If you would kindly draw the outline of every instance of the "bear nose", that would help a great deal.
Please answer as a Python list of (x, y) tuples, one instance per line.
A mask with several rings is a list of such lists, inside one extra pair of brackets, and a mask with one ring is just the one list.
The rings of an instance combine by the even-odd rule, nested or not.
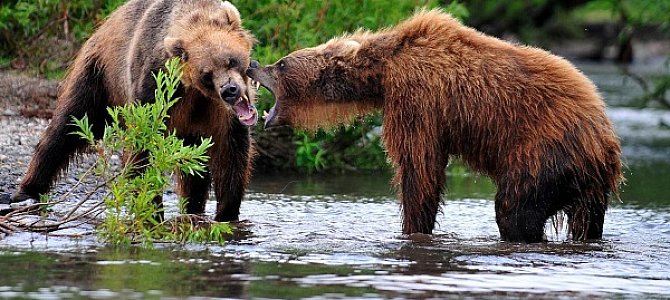
[(260, 66), (259, 62), (255, 60), (252, 60), (250, 63), (250, 68), (259, 68)]
[(234, 104), (234, 103), (241, 95), (241, 89), (237, 83), (231, 82), (222, 87), (221, 92), (221, 96), (225, 101), (231, 103), (229, 104)]

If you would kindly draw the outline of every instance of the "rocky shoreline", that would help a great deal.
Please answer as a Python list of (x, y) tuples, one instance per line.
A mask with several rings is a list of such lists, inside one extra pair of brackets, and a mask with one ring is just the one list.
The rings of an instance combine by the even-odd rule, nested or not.
[(4, 199), (13, 192), (21, 177), (25, 172), (33, 151), (34, 147), (37, 143), (39, 137), (48, 124), (48, 120), (37, 118), (26, 118), (18, 116), (4, 115), (0, 117), (0, 128), (2, 128), (0, 135), (0, 175), (0, 199)]
[[(2, 128), (0, 135), (0, 211), (9, 208), (1, 205), (7, 204), (9, 197), (15, 190), (21, 179), (25, 173), (33, 152), (34, 148), (43, 132), (48, 124), (48, 120), (40, 118), (29, 118), (18, 116), (12, 116), (4, 115), (0, 117), (0, 128)], [(79, 175), (86, 171), (95, 161), (95, 157), (91, 155), (80, 155), (69, 165), (68, 169), (58, 181), (55, 185), (53, 191), (54, 195), (59, 195), (71, 190), (73, 185), (78, 181)], [(84, 190), (88, 187), (84, 185), (78, 189)]]

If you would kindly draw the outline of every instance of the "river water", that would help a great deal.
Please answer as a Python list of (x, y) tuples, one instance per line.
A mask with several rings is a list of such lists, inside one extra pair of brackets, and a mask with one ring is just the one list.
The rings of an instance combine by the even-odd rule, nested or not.
[[(596, 243), (576, 243), (565, 240), (565, 229), (548, 223), (546, 231), (549, 243), (529, 245), (499, 242), (492, 199), (496, 189), (488, 179), (469, 173), (457, 164), (449, 168), (448, 190), (434, 235), (404, 236), (400, 234), (400, 210), (386, 174), (306, 177), (281, 174), (255, 176), (240, 216), (245, 219), (234, 236), (225, 246), (188, 245), (183, 247), (159, 245), (153, 250), (135, 248), (122, 250), (109, 248), (97, 242), (88, 225), (58, 234), (18, 233), (0, 240), (0, 298), (84, 298), (107, 299), (211, 297), (224, 298), (517, 298), (544, 299), (569, 298), (670, 298), (670, 111), (631, 108), (631, 99), (640, 92), (636, 85), (620, 76), (614, 66), (581, 65), (582, 69), (596, 81), (611, 106), (608, 111), (622, 140), (627, 167), (627, 181), (620, 198), (607, 213), (603, 240)], [(174, 214), (175, 197), (168, 197), (168, 214)], [(213, 202), (207, 208), (213, 214)]]

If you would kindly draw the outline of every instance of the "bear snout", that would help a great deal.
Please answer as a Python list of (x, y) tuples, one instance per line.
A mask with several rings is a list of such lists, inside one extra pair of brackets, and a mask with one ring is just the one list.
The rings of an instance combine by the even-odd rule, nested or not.
[(257, 80), (258, 74), (261, 69), (260, 64), (256, 61), (255, 60), (250, 62), (249, 68), (247, 68), (246, 73), (246, 75), (252, 79)]
[(221, 90), (221, 98), (232, 105), (235, 104), (236, 100), (240, 98), (242, 90), (238, 84), (234, 82), (230, 82), (222, 87)]
[(257, 65), (255, 68), (253, 63), (251, 63), (249, 68), (247, 69), (246, 74), (248, 77), (252, 79), (252, 83), (257, 84), (264, 87), (269, 90), (272, 94), (276, 96), (275, 94), (276, 82), (277, 79), (270, 68), (269, 66), (264, 68)]

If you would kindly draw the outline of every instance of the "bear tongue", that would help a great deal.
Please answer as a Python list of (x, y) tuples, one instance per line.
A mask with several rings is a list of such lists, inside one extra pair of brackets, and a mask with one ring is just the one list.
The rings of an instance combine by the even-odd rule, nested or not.
[(257, 115), (257, 111), (255, 107), (248, 102), (244, 100), (239, 100), (233, 107), (233, 108), (241, 123), (247, 126), (252, 126), (256, 124), (258, 119)]

